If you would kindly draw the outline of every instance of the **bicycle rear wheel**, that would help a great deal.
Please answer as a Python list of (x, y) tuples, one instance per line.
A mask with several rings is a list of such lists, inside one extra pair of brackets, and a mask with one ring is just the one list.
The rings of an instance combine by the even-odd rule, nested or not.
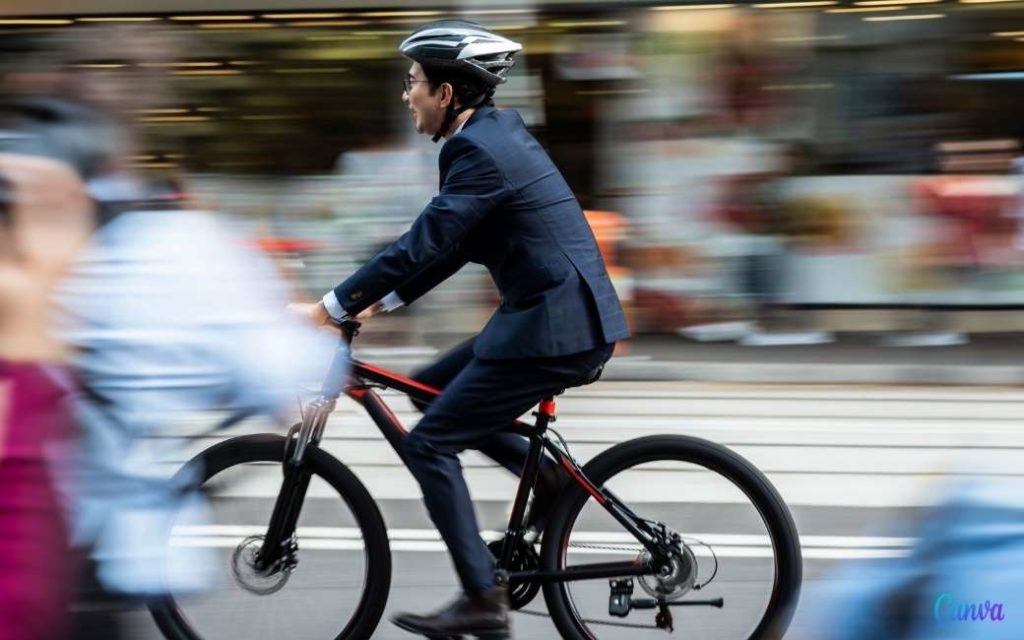
[(252, 551), (259, 548), (275, 503), (263, 490), (265, 484), (272, 492), (279, 489), (286, 439), (278, 435), (262, 434), (234, 438), (207, 449), (191, 460), (183, 471), (198, 469), (212, 507), (212, 525), (175, 525), (172, 535), (172, 562), (175, 549), (204, 550), (213, 562), (215, 584), (211, 590), (193, 594), (171, 594), (149, 605), (152, 613), (164, 636), (170, 640), (206, 640), (266, 637), (317, 637), (356, 640), (370, 638), (383, 613), (391, 580), (391, 559), (387, 533), (381, 514), (364, 486), (346, 466), (319, 448), (309, 448), (306, 458), (312, 477), (296, 533), (295, 570), (261, 573), (252, 566)]
[[(642, 519), (663, 524), (682, 538), (672, 575), (625, 578), (616, 585), (617, 592), (632, 588), (632, 599), (687, 603), (691, 606), (669, 606), (674, 634), (680, 637), (731, 640), (781, 637), (787, 628), (798, 597), (802, 571), (798, 535), (790, 513), (770, 482), (750, 463), (726, 448), (701, 439), (683, 436), (652, 436), (621, 443), (602, 453), (583, 468), (589, 480), (611, 492)], [(647, 551), (608, 512), (580, 488), (575, 487), (563, 496), (546, 530), (541, 551), (542, 570), (556, 571), (585, 564), (645, 560)], [(549, 611), (562, 637), (575, 640), (620, 637), (627, 626), (631, 640), (666, 637), (667, 625), (657, 626), (658, 609), (632, 609), (624, 618), (610, 613), (611, 582), (607, 579), (545, 584), (544, 593)], [(693, 603), (718, 599), (724, 599), (722, 608)]]

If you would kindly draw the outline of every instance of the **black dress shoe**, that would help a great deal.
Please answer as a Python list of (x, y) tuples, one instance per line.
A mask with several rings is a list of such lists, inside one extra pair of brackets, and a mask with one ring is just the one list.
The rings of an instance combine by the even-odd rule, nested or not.
[(497, 586), (480, 593), (464, 593), (450, 604), (435, 613), (428, 615), (402, 613), (391, 618), (394, 624), (405, 630), (438, 640), (458, 638), (463, 635), (474, 636), (480, 640), (509, 640), (511, 636), (509, 616), (508, 592), (506, 586)]

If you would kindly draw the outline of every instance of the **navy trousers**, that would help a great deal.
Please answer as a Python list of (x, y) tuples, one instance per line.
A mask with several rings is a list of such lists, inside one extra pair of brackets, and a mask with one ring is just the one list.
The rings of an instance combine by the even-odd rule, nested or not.
[[(607, 345), (588, 351), (559, 357), (501, 360), (487, 360), (474, 357), (471, 340), (455, 348), (431, 365), (411, 376), (424, 383), (444, 390), (431, 404), (423, 406), (424, 416), (402, 443), (406, 463), (420, 485), (429, 514), (447, 546), (464, 589), (469, 592), (479, 592), (495, 586), (494, 560), (480, 536), (476, 515), (458, 456), (465, 448), (477, 449), (517, 475), (521, 474), (529, 444), (527, 437), (502, 431), (542, 399), (586, 382), (591, 374), (610, 357), (614, 345)], [(545, 458), (541, 472), (542, 482), (554, 483), (559, 471), (553, 460)]]

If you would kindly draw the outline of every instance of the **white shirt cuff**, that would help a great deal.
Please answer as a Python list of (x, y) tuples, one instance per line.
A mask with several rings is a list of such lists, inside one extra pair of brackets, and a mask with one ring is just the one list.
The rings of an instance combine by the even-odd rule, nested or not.
[(332, 290), (323, 296), (322, 301), (326, 310), (331, 317), (337, 321), (341, 321), (349, 318), (348, 314), (340, 304), (336, 295), (333, 290)]
[(393, 311), (393, 310), (405, 305), (404, 301), (400, 297), (394, 290), (385, 296), (380, 302), (382, 307), (382, 311), (387, 312)]

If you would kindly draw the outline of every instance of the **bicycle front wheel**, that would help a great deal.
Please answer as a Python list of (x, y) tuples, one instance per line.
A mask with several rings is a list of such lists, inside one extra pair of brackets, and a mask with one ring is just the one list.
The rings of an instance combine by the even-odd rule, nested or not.
[[(545, 584), (544, 594), (551, 616), (564, 639), (580, 640), (621, 637), (626, 626), (631, 640), (664, 638), (670, 628), (677, 637), (731, 640), (781, 638), (789, 624), (798, 596), (802, 573), (800, 545), (793, 519), (777, 491), (754, 466), (725, 447), (698, 438), (670, 435), (641, 438), (616, 445), (593, 459), (583, 470), (590, 480), (610, 493), (651, 526), (664, 526), (669, 535), (678, 534), (671, 571), (656, 575), (582, 580)], [(544, 570), (555, 571), (597, 563), (643, 562), (651, 558), (645, 548), (609, 513), (578, 486), (563, 496), (544, 534), (540, 561)], [(622, 609), (623, 600), (653, 607)], [(663, 610), (654, 604), (660, 601), (668, 606)]]
[(254, 567), (253, 552), (259, 549), (273, 511), (275, 491), (280, 487), (287, 439), (273, 434), (237, 437), (208, 448), (187, 464), (186, 470), (199, 470), (205, 492), (209, 495), (212, 524), (197, 525), (177, 523), (172, 532), (170, 557), (173, 563), (179, 548), (191, 553), (203, 552), (213, 568), (213, 588), (195, 593), (173, 593), (151, 604), (149, 608), (167, 640), (207, 640), (266, 637), (289, 638), (295, 637), (358, 640), (370, 638), (383, 613), (390, 585), (391, 561), (387, 533), (381, 514), (364, 486), (346, 466), (319, 448), (309, 448), (305, 459), (312, 476), (296, 531), (296, 547), (290, 556), (295, 568), (260, 571)]

